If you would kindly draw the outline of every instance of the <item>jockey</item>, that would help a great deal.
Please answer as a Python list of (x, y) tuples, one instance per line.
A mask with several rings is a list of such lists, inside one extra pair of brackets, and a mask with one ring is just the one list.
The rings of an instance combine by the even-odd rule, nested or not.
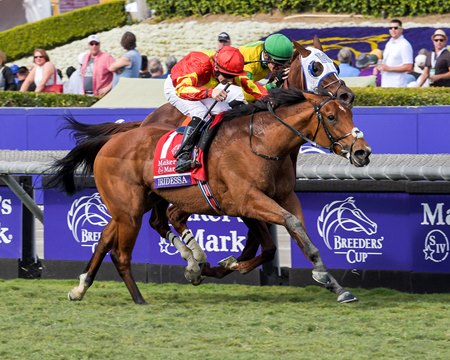
[(196, 162), (191, 160), (191, 151), (195, 144), (198, 131), (209, 109), (216, 100), (218, 103), (210, 110), (213, 115), (230, 109), (229, 103), (233, 101), (243, 101), (244, 97), (242, 93), (231, 96), (224, 90), (224, 86), (228, 83), (240, 85), (246, 93), (250, 94), (255, 98), (259, 99), (267, 94), (266, 90), (261, 86), (250, 86), (248, 81), (242, 81), (246, 76), (244, 69), (244, 58), (237, 48), (226, 46), (217, 51), (194, 51), (188, 54), (173, 67), (169, 76), (165, 81), (164, 88), (166, 99), (182, 113), (193, 118), (186, 127), (180, 148), (175, 155), (177, 157), (176, 172), (184, 172), (196, 167)]
[[(289, 72), (289, 67), (286, 67), (291, 60), (293, 53), (293, 46), (291, 41), (283, 34), (272, 34), (263, 41), (259, 41), (241, 46), (239, 50), (243, 56), (246, 64), (244, 69), (247, 73), (247, 78), (240, 78), (243, 90), (246, 84), (248, 88), (254, 86), (255, 82), (263, 79), (270, 73), (282, 68), (285, 69), (273, 81), (265, 85), (266, 90), (270, 91), (272, 88), (280, 86), (282, 82)], [(245, 99), (250, 102), (255, 100), (251, 93), (244, 93)]]

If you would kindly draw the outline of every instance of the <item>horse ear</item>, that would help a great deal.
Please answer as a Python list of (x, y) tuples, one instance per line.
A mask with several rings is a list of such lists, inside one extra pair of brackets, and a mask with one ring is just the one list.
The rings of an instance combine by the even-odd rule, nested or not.
[(302, 57), (306, 57), (310, 55), (311, 51), (307, 49), (303, 46), (297, 42), (295, 41), (294, 40), (293, 44), (295, 48), (299, 53)]
[(313, 41), (313, 45), (315, 48), (320, 50), (323, 51), (323, 48), (319, 38), (317, 35), (314, 35)]

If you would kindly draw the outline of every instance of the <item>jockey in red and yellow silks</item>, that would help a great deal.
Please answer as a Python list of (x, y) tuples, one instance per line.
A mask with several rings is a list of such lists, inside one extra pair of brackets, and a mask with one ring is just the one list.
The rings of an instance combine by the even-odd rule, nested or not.
[[(214, 114), (229, 110), (228, 102), (235, 100), (243, 102), (244, 98), (242, 91), (236, 92), (230, 96), (224, 89), (223, 85), (239, 83), (238, 77), (245, 76), (244, 67), (244, 58), (237, 48), (225, 46), (217, 51), (191, 52), (172, 68), (171, 73), (166, 80), (164, 86), (164, 92), (167, 100), (181, 112), (192, 117), (191, 122), (186, 126), (181, 146), (176, 155), (177, 159), (176, 172), (184, 172), (190, 170), (197, 164), (191, 160), (191, 151), (193, 147), (202, 122), (209, 111)], [(257, 97), (262, 95), (256, 93), (244, 83), (245, 89)], [(237, 98), (232, 99), (233, 95)]]
[[(186, 56), (172, 68), (171, 77), (177, 96), (183, 99), (192, 101), (205, 99), (211, 97), (212, 93), (211, 89), (215, 88), (219, 84), (214, 69), (214, 63), (215, 51), (193, 51)], [(242, 87), (245, 92), (251, 94), (258, 99), (268, 94), (261, 85), (257, 87), (246, 81), (246, 75), (240, 75), (229, 81), (234, 84)]]

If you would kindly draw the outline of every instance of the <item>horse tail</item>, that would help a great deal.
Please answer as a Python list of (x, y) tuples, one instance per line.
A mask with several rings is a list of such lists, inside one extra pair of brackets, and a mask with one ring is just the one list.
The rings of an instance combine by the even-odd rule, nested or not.
[(129, 122), (117, 123), (113, 122), (109, 122), (98, 124), (84, 124), (77, 121), (74, 117), (70, 116), (64, 116), (68, 124), (61, 128), (60, 131), (66, 130), (70, 130), (75, 139), (77, 144), (83, 141), (87, 138), (103, 136), (111, 136), (117, 133), (126, 132), (140, 126), (142, 121)]
[(105, 143), (116, 133), (127, 131), (139, 126), (140, 122), (121, 124), (109, 123), (94, 125), (84, 124), (79, 122), (72, 117), (66, 117), (68, 124), (62, 129), (71, 130), (73, 136), (76, 140), (77, 145), (64, 157), (55, 161), (47, 171), (53, 174), (49, 179), (48, 186), (59, 188), (70, 195), (76, 193), (78, 189), (75, 184), (75, 173), (79, 167), (82, 176), (92, 175), (95, 158)]

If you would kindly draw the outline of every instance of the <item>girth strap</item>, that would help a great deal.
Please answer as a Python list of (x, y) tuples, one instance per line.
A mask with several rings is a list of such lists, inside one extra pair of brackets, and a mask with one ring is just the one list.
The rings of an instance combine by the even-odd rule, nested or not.
[(220, 215), (224, 215), (224, 213), (220, 206), (218, 202), (213, 195), (209, 185), (207, 181), (198, 181), (198, 184), (199, 188), (210, 207)]

